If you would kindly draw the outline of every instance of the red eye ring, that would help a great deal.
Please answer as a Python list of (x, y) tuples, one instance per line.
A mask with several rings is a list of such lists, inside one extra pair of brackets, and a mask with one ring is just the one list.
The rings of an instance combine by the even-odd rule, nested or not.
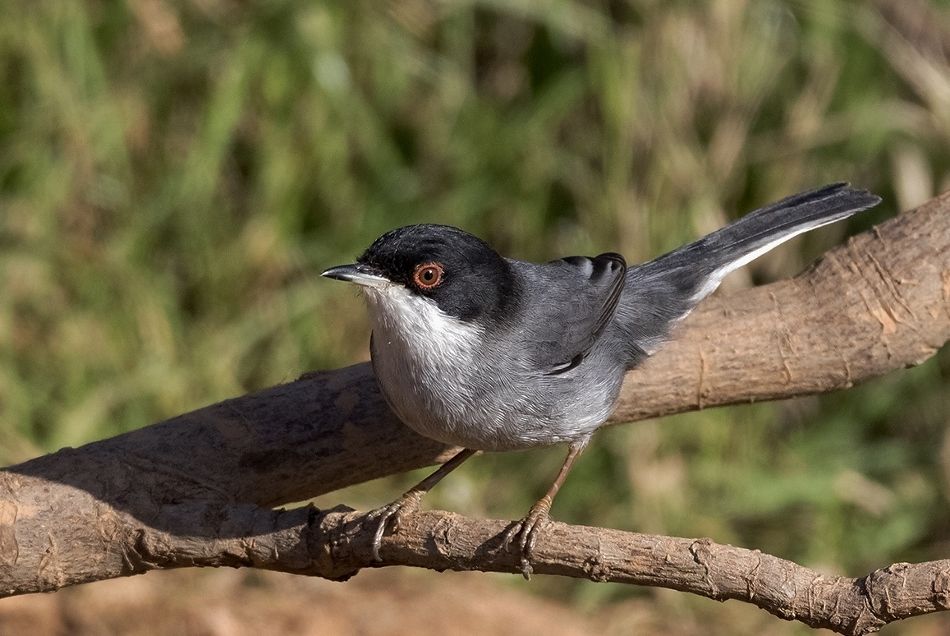
[(417, 265), (414, 269), (412, 278), (415, 285), (420, 289), (427, 290), (437, 287), (442, 281), (444, 272), (444, 268), (440, 263), (434, 262), (428, 262)]

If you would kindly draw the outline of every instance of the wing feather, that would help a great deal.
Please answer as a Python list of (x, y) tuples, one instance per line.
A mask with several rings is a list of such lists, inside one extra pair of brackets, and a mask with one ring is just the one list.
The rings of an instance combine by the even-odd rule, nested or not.
[(555, 297), (544, 299), (541, 305), (548, 309), (543, 313), (540, 328), (547, 335), (535, 354), (535, 364), (547, 375), (563, 374), (581, 364), (612, 320), (616, 310), (624, 287), (626, 264), (622, 256), (615, 253), (606, 253), (593, 257), (573, 256), (543, 265), (548, 271), (548, 278), (557, 282), (549, 287), (560, 291)]

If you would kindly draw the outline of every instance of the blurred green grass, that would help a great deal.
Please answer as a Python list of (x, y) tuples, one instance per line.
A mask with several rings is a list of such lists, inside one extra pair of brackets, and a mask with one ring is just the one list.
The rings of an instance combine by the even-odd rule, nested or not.
[[(531, 259), (613, 250), (643, 261), (792, 191), (845, 178), (886, 197), (871, 215), (806, 236), (729, 278), (731, 288), (791, 275), (843, 237), (950, 188), (950, 9), (946, 2), (715, 1), (711, 2), (433, 1), (299, 3), (282, 0), (247, 3), (223, 0), (96, 2), (11, 0), (0, 25), (0, 460), (10, 463), (67, 445), (83, 444), (240, 393), (367, 357), (368, 327), (357, 295), (317, 278), (320, 268), (349, 260), (382, 231), (412, 221), (458, 224), (494, 243), (503, 253)], [(563, 520), (691, 536), (704, 535), (782, 555), (830, 571), (856, 574), (892, 561), (947, 557), (950, 523), (946, 500), (950, 466), (950, 355), (946, 350), (924, 365), (843, 393), (779, 404), (724, 409), (615, 428), (601, 433), (558, 499), (554, 515)], [(562, 450), (480, 457), (435, 491), (432, 504), (473, 513), (518, 517), (549, 482)], [(618, 595), (652, 592), (548, 580), (540, 588), (592, 608)], [(410, 474), (351, 490), (346, 501), (377, 506), (417, 477)], [(667, 600), (676, 611), (701, 611), (701, 600)]]

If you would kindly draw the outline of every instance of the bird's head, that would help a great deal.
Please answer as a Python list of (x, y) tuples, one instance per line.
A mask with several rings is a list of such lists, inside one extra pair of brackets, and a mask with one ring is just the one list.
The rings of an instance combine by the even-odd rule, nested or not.
[(394, 313), (413, 320), (399, 322), (407, 324), (436, 315), (485, 329), (503, 320), (507, 310), (514, 299), (514, 279), (509, 263), (482, 240), (457, 228), (443, 225), (424, 224), (401, 227), (382, 235), (353, 264), (334, 267), (322, 272), (323, 276), (358, 284), (364, 289), (372, 310)]

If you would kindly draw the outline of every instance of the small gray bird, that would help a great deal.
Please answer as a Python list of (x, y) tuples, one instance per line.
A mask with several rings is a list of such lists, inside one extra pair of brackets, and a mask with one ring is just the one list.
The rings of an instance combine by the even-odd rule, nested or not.
[(482, 240), (459, 229), (442, 225), (413, 225), (389, 231), (374, 242), (354, 264), (330, 268), (321, 275), (355, 283), (362, 287), (372, 320), (371, 353), (373, 367), (385, 399), (400, 419), (417, 433), (464, 449), (395, 502), (370, 513), (378, 523), (372, 552), (379, 561), (379, 545), (390, 521), (417, 508), (425, 492), (477, 451), (509, 451), (566, 443), (569, 450), (564, 464), (546, 494), (506, 533), (505, 547), (518, 538), (522, 570), (527, 577), (538, 528), (546, 521), (554, 498), (581, 452), (613, 409), (626, 371), (638, 365), (661, 346), (672, 326), (715, 289), (726, 275), (792, 237), (875, 206), (881, 198), (840, 183), (792, 196), (755, 211), (728, 226), (647, 263), (628, 267), (620, 254), (608, 253), (593, 257), (576, 256), (539, 264), (504, 258)]

